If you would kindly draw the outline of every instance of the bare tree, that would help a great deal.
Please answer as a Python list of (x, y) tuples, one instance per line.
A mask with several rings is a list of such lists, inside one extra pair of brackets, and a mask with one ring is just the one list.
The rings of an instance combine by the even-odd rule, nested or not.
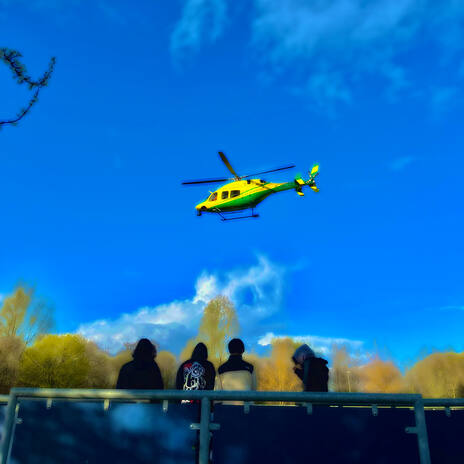
[(0, 48), (0, 60), (4, 62), (10, 69), (13, 75), (13, 79), (15, 79), (19, 85), (25, 84), (28, 85), (29, 90), (34, 92), (26, 107), (22, 107), (16, 117), (4, 120), (0, 120), (0, 128), (5, 125), (14, 125), (20, 121), (30, 110), (34, 104), (38, 101), (39, 93), (42, 88), (47, 86), (56, 62), (55, 56), (51, 58), (48, 68), (45, 72), (42, 77), (37, 80), (33, 80), (27, 73), (25, 65), (18, 59), (23, 56), (18, 51), (6, 48)]

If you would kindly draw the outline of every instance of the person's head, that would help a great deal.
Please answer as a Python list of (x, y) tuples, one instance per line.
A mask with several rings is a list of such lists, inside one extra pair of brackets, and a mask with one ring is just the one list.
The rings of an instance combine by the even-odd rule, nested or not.
[(138, 342), (136, 346), (132, 355), (134, 360), (147, 361), (153, 360), (156, 356), (157, 353), (156, 348), (151, 341), (146, 338), (141, 338)]
[(307, 358), (315, 357), (315, 353), (314, 352), (307, 344), (304, 344), (299, 347), (296, 350), (292, 358), (292, 359), (295, 364), (299, 364), (302, 365)]
[(200, 342), (195, 347), (192, 353), (191, 360), (203, 361), (207, 360), (208, 356), (208, 351), (206, 346), (204, 343)]
[(244, 342), (240, 339), (236, 338), (231, 340), (230, 341), (228, 345), (228, 350), (230, 354), (234, 355), (241, 355), (244, 353), (245, 349)]

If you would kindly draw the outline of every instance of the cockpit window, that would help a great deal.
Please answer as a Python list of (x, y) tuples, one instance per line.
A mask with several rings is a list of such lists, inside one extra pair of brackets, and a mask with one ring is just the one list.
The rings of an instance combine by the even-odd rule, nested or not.
[(223, 199), (223, 200), (228, 198), (229, 195), (229, 191), (223, 191), (221, 195), (221, 199)]
[(230, 198), (236, 197), (240, 195), (240, 190), (232, 190), (231, 193), (230, 197), (232, 197)]
[(218, 200), (217, 199), (217, 192), (214, 192), (209, 198), (209, 200), (210, 202)]

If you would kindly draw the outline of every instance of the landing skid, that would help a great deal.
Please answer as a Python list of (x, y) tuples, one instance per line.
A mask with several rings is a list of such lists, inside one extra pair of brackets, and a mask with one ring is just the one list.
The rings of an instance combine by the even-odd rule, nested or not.
[(253, 218), (258, 218), (260, 214), (256, 214), (255, 215), (253, 207), (251, 210), (251, 215), (242, 216), (230, 217), (226, 217), (226, 215), (232, 215), (236, 213), (234, 212), (222, 212), (218, 210), (214, 211), (220, 216), (222, 221), (226, 221), (242, 219)]

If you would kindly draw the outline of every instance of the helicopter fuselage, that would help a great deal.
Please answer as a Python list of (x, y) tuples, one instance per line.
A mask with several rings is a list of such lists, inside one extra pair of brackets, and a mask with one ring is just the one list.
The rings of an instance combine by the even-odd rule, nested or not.
[(215, 213), (239, 211), (253, 208), (269, 196), (274, 193), (297, 188), (300, 186), (296, 181), (281, 183), (276, 183), (266, 182), (260, 179), (250, 179), (246, 180), (241, 180), (230, 182), (224, 185), (210, 194), (206, 200), (200, 203), (195, 207), (198, 213), (209, 212)]

